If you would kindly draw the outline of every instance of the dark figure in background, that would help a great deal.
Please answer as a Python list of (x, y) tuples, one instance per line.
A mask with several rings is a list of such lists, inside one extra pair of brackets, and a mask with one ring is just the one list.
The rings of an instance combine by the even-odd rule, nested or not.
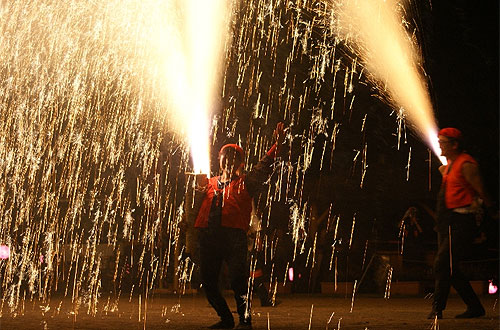
[(328, 234), (327, 229), (328, 217), (330, 212), (330, 208), (325, 208), (321, 214), (319, 214), (320, 210), (317, 201), (313, 200), (311, 203), (311, 207), (309, 231), (308, 236), (310, 240), (310, 245), (316, 251), (313, 251), (314, 257), (312, 260), (308, 286), (308, 291), (312, 293), (321, 293), (321, 288), (320, 284), (321, 280), (321, 271), (325, 269), (325, 264), (329, 264), (329, 260), (325, 260), (324, 256), (327, 256), (331, 249), (331, 244), (328, 244)]
[[(250, 236), (253, 243), (249, 251), (253, 261), (255, 264), (255, 269), (251, 270), (250, 276), (252, 277), (254, 290), (258, 297), (262, 307), (276, 306), (275, 305), (272, 300), (272, 298), (265, 284), (266, 279), (270, 279), (267, 276), (267, 268), (265, 255), (267, 246), (264, 246), (264, 240), (268, 238), (267, 236), (261, 228), (257, 228)], [(273, 237), (269, 237), (269, 241), (270, 243)]]
[(491, 207), (492, 203), (485, 191), (479, 171), (477, 162), (469, 155), (464, 152), (461, 146), (462, 134), (457, 128), (445, 128), (439, 131), (438, 138), (442, 153), (447, 159), (448, 164), (440, 167), (440, 171), (443, 177), (437, 204), (437, 221), (438, 249), (434, 265), (435, 279), (435, 289), (432, 310), (427, 318), (442, 318), (442, 312), (445, 308), (451, 284), (468, 307), (464, 313), (455, 316), (459, 318), (473, 318), (485, 315), (485, 310), (462, 271), (460, 263), (466, 258), (472, 244), (475, 222), (474, 213), (478, 206), (477, 197), (482, 199), (486, 206)]
[[(400, 252), (403, 256), (403, 264), (407, 264), (412, 262), (421, 261), (424, 256), (422, 249), (423, 242), (422, 238), (423, 234), (423, 229), (419, 222), (418, 209), (413, 206), (408, 208), (399, 223), (399, 237), (401, 244), (401, 248)], [(409, 264), (404, 266), (409, 267)]]
[(247, 259), (247, 232), (251, 216), (252, 206), (252, 198), (256, 196), (263, 184), (270, 177), (273, 160), (284, 140), (284, 125), (280, 122), (274, 132), (275, 144), (247, 175), (243, 174), (244, 152), (238, 145), (232, 144), (223, 146), (219, 153), (219, 159), (222, 175), (210, 178), (197, 177), (197, 195), (203, 194), (195, 199), (202, 201), (195, 225), (199, 230), (199, 235), (202, 283), (208, 301), (222, 320), (208, 328), (215, 329), (229, 329), (234, 327), (234, 320), (230, 310), (218, 286), (220, 272), (223, 260), (227, 264), (232, 288), (236, 302), (239, 319), (238, 329), (251, 329), (251, 316), (248, 289), (249, 269)]
[(418, 216), (417, 215), (418, 211), (416, 207), (412, 206), (412, 207), (408, 208), (404, 215), (399, 224), (400, 231), (399, 238), (407, 237), (411, 237), (415, 239), (419, 237), (423, 232), (423, 230), (418, 220)]

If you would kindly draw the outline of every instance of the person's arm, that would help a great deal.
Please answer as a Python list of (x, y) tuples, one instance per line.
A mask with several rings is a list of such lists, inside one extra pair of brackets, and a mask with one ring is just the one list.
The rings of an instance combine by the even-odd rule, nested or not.
[(462, 166), (462, 173), (465, 179), (476, 192), (478, 195), (484, 202), (487, 207), (492, 207), (493, 205), (491, 199), (485, 189), (483, 183), (479, 168), (477, 164), (469, 162), (465, 162)]

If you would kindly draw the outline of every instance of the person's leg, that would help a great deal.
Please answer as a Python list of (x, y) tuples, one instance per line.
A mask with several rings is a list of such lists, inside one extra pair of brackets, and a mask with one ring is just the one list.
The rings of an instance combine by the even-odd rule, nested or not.
[(268, 290), (266, 286), (263, 282), (263, 278), (259, 277), (254, 279), (254, 283), (255, 289), (260, 301), (262, 307), (263, 306), (273, 306), (273, 304), (272, 300), (269, 296), (269, 294)]
[(459, 318), (469, 318), (483, 316), (485, 312), (484, 308), (469, 282), (462, 274), (455, 274), (452, 278), (451, 282), (453, 286), (459, 295), (467, 306), (467, 310), (463, 313), (456, 316)]
[(442, 317), (442, 311), (445, 309), (451, 285), (450, 276), (450, 269), (449, 262), (450, 258), (449, 251), (449, 243), (448, 234), (442, 231), (438, 233), (438, 250), (436, 254), (434, 266), (435, 286), (433, 300), (432, 311), (428, 318), (434, 318), (435, 316)]
[(227, 241), (229, 244), (229, 248), (227, 249), (226, 260), (228, 266), (232, 289), (233, 289), (240, 321), (240, 324), (251, 324), (251, 314), (249, 298), (248, 286), (249, 272), (247, 260), (247, 239), (246, 234), (243, 230), (227, 228)]
[(253, 291), (258, 297), (262, 306), (274, 306), (268, 290), (264, 283), (265, 279), (265, 274), (264, 270), (265, 266), (264, 261), (264, 256), (262, 251), (253, 252), (251, 260), (257, 264), (251, 267), (251, 272), (250, 277), (253, 282)]
[[(232, 328), (234, 325), (234, 319), (226, 302), (220, 291), (218, 282), (224, 254), (220, 238), (213, 234), (203, 230), (199, 232), (200, 244), (201, 276), (204, 290), (208, 301), (215, 310), (221, 319), (219, 323), (220, 328)], [(217, 329), (217, 324), (213, 326)]]
[(466, 260), (471, 249), (473, 236), (472, 237), (474, 222), (473, 224), (474, 218), (470, 215), (462, 215), (460, 214), (456, 216), (455, 222), (452, 226), (451, 242), (453, 259), (452, 262), (452, 270), (451, 283), (459, 295), (467, 306), (467, 310), (465, 313), (457, 315), (457, 317), (476, 317), (484, 315), (485, 313), (484, 309), (479, 299), (475, 293), (462, 269), (462, 262)]
[(252, 272), (251, 276), (253, 280), (253, 285), (254, 291), (258, 296), (262, 307), (263, 306), (271, 306), (273, 305), (267, 288), (264, 283), (265, 277), (264, 279), (264, 274), (260, 260), (258, 260), (257, 265), (255, 271)]

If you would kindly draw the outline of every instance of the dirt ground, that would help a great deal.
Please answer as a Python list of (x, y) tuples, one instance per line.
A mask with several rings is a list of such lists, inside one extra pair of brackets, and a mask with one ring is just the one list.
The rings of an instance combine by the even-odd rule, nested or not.
[[(373, 330), (378, 329), (391, 330), (430, 329), (451, 330), (472, 329), (476, 330), (499, 329), (498, 296), (480, 297), (486, 309), (486, 317), (467, 320), (455, 319), (454, 315), (462, 312), (465, 308), (461, 300), (455, 296), (450, 298), (443, 319), (436, 324), (426, 318), (430, 308), (430, 301), (421, 297), (392, 297), (388, 299), (371, 296), (359, 296), (355, 298), (351, 311), (352, 297), (338, 297), (323, 295), (290, 294), (277, 297), (281, 304), (275, 307), (260, 307), (256, 300), (253, 309), (253, 329), (346, 329)], [(164, 295), (150, 298), (146, 301), (137, 297), (115, 301), (101, 298), (97, 306), (96, 316), (87, 315), (87, 308), (83, 303), (76, 314), (69, 298), (53, 298), (49, 304), (26, 302), (17, 315), (12, 314), (6, 305), (3, 306), (0, 322), (0, 330), (15, 329), (118, 329), (122, 330), (143, 329), (202, 329), (218, 321), (217, 316), (200, 293), (182, 296)], [(234, 299), (230, 296), (226, 296), (230, 307), (235, 310)]]

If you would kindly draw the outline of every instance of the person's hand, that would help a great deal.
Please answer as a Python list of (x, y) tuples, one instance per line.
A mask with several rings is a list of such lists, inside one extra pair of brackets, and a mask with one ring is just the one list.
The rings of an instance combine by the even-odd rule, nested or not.
[(285, 139), (285, 135), (284, 124), (281, 122), (280, 121), (277, 125), (275, 131), (274, 129), (273, 137), (276, 142), (277, 147), (279, 148), (283, 143)]
[(208, 183), (208, 179), (206, 174), (196, 174), (196, 179), (195, 177), (196, 183), (196, 187), (198, 190), (202, 190), (206, 189)]
[(440, 166), (439, 167), (439, 171), (441, 174), (442, 175), (446, 174), (445, 173), (446, 167), (448, 165), (442, 165)]

